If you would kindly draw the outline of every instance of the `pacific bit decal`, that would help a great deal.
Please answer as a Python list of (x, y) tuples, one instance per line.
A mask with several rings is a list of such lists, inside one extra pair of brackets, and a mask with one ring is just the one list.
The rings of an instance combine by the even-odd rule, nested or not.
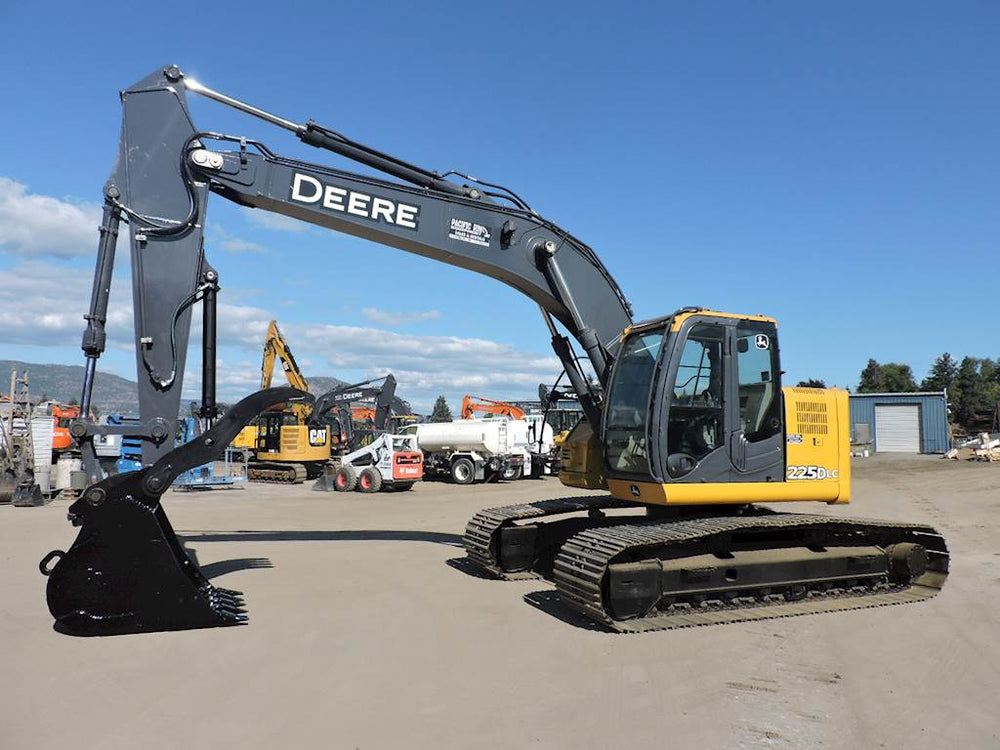
[(448, 237), (451, 239), (457, 240), (484, 247), (489, 247), (491, 236), (489, 229), (483, 225), (462, 219), (451, 218)]

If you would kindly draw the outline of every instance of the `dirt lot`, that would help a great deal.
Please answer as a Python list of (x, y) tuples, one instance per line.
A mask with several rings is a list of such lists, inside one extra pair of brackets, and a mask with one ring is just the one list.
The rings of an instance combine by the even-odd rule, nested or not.
[(196, 495), (168, 493), (165, 504), (173, 524), (217, 584), (244, 590), (252, 619), (248, 627), (86, 639), (54, 633), (36, 563), (49, 549), (68, 547), (76, 533), (65, 520), (65, 501), (32, 510), (0, 506), (3, 673), (0, 748), (413, 748), (617, 747), (977, 748), (1000, 747), (1000, 466), (950, 462), (930, 457), (879, 457), (856, 461), (853, 505), (843, 509), (816, 508), (819, 512), (929, 522), (944, 532), (952, 551), (952, 574), (942, 594), (929, 602), (898, 607), (638, 635), (615, 635), (586, 628), (530, 604), (552, 588), (544, 581), (502, 582), (477, 579), (449, 562), (464, 557), (459, 541), (467, 519), (477, 508), (569, 494), (555, 479), (471, 488), (427, 483), (406, 494), (367, 498), (261, 486)]

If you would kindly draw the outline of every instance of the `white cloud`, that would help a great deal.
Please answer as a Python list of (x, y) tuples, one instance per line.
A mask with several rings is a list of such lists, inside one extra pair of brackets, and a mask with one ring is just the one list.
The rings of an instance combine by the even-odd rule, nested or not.
[[(36, 261), (27, 261), (0, 272), (0, 342), (44, 346), (79, 345), (85, 325), (84, 316), (88, 309), (92, 283), (92, 272)], [(107, 330), (110, 344), (131, 342), (132, 312), (129, 284), (126, 274), (113, 279), (111, 296), (112, 302), (108, 310)]]
[[(86, 324), (84, 316), (89, 306), (93, 276), (91, 271), (39, 261), (25, 261), (0, 272), (0, 344), (15, 344), (41, 346), (78, 346)], [(221, 342), (260, 350), (271, 315), (268, 311), (257, 307), (220, 302), (218, 308), (218, 329)], [(106, 324), (109, 348), (133, 350), (133, 316), (130, 267), (119, 264), (113, 279)], [(195, 305), (191, 329), (191, 341), (200, 341), (201, 327), (201, 305)]]
[[(399, 382), (398, 395), (411, 402), (418, 411), (429, 412), (436, 397), (443, 393), (451, 405), (456, 408), (465, 393), (476, 393), (496, 399), (535, 399), (539, 382), (551, 383), (560, 370), (558, 358), (522, 351), (511, 345), (488, 340), (442, 336), (413, 336), (375, 328), (326, 325), (282, 323), (282, 330), (306, 377), (331, 376), (351, 381), (380, 376), (392, 372)], [(222, 401), (233, 402), (256, 390), (259, 384), (260, 353), (271, 315), (263, 308), (219, 305), (219, 344), (239, 346), (248, 356), (230, 364), (221, 362), (217, 366), (218, 397)], [(188, 364), (184, 391), (186, 399), (198, 398), (200, 366), (194, 349)], [(192, 326), (192, 341), (196, 343), (201, 332), (197, 311)]]
[(413, 323), (419, 323), (438, 319), (442, 316), (439, 311), (433, 310), (418, 312), (400, 312), (398, 313), (380, 310), (369, 307), (361, 310), (362, 314), (367, 318), (373, 322), (385, 325), (399, 325)]
[(223, 249), (233, 253), (252, 252), (264, 252), (265, 248), (261, 245), (257, 243), (239, 238), (232, 237), (221, 241), (220, 245)]
[[(376, 327), (358, 327), (284, 322), (281, 327), (307, 376), (331, 376), (354, 381), (394, 372), (399, 382), (398, 395), (410, 401), (419, 412), (429, 412), (436, 397), (443, 393), (455, 410), (466, 391), (498, 399), (533, 398), (539, 382), (550, 382), (560, 370), (558, 359), (487, 339), (405, 334)], [(0, 272), (0, 343), (49, 347), (79, 347), (92, 284), (92, 271), (38, 261), (27, 261)], [(232, 402), (258, 389), (260, 356), (269, 321), (276, 316), (268, 307), (232, 303), (250, 296), (250, 290), (226, 287), (228, 301), (219, 301), (218, 316), (220, 355), (218, 366), (218, 398)], [(109, 349), (132, 351), (132, 314), (129, 267), (119, 266), (113, 283), (107, 328)], [(184, 399), (199, 399), (201, 306), (196, 304), (192, 318), (190, 355), (185, 378)], [(122, 365), (123, 374), (132, 379), (136, 376), (129, 365)], [(39, 356), (38, 361), (59, 361)]]
[[(216, 386), (217, 396), (220, 401), (232, 403), (259, 389), (260, 383), (260, 362), (236, 361), (231, 363), (224, 359), (218, 357), (216, 369)], [(200, 356), (194, 356), (188, 360), (182, 393), (182, 402), (201, 399), (201, 377)]]
[(280, 214), (276, 214), (268, 211), (246, 207), (241, 207), (242, 211), (250, 223), (269, 230), (292, 232), (301, 232), (307, 230), (307, 225), (300, 221)]
[(0, 175), (0, 248), (13, 255), (32, 256), (47, 255), (64, 258), (93, 255), (97, 247), (101, 208), (98, 204), (70, 202), (43, 195), (29, 193), (27, 185)]
[(258, 243), (240, 238), (233, 235), (224, 229), (221, 224), (212, 223), (209, 230), (211, 237), (208, 244), (220, 246), (225, 251), (237, 254), (247, 252), (253, 252), (258, 253), (266, 251), (266, 248)]
[(516, 398), (534, 399), (539, 382), (550, 383), (562, 368), (557, 358), (520, 350), (511, 345), (484, 339), (443, 336), (416, 336), (371, 328), (324, 325), (288, 326), (287, 335), (298, 351), (308, 352), (314, 358), (324, 358), (328, 367), (321, 373), (336, 376), (346, 370), (359, 371), (370, 377), (392, 372), (399, 382), (399, 395), (427, 411), (437, 395), (444, 394), (454, 406), (466, 392), (477, 392), (490, 397), (502, 399)]

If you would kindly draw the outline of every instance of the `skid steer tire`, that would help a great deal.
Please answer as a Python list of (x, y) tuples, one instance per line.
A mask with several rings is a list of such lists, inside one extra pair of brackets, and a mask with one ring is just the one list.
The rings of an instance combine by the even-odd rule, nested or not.
[(455, 459), (450, 468), (450, 474), (453, 481), (457, 484), (464, 485), (473, 483), (475, 480), (475, 468), (473, 462), (469, 459), (464, 457)]
[(346, 465), (339, 468), (334, 477), (334, 490), (340, 492), (350, 492), (354, 490), (358, 483), (358, 474), (351, 465)]
[(381, 490), (383, 482), (381, 472), (375, 467), (371, 466), (363, 469), (360, 474), (358, 480), (358, 490), (363, 493), (376, 493)]

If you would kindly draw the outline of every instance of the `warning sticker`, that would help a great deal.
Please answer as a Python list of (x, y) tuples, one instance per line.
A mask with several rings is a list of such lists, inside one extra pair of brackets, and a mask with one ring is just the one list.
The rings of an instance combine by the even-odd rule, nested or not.
[(450, 224), (449, 238), (485, 247), (489, 247), (491, 235), (490, 232), (485, 226), (462, 219), (452, 218)]

